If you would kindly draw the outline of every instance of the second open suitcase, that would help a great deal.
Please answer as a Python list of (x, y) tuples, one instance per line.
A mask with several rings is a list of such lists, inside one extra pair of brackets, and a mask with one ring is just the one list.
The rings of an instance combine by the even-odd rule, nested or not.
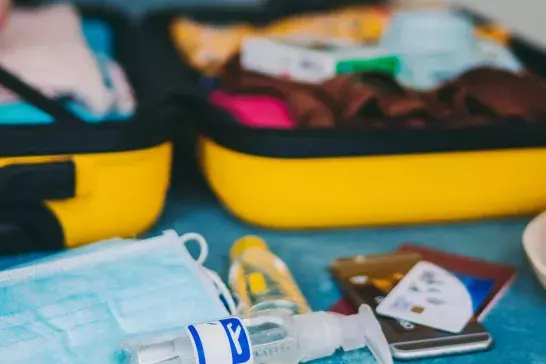
[[(170, 38), (173, 51), (187, 80), (185, 108), (198, 127), (197, 156), (202, 173), (215, 194), (228, 210), (244, 221), (263, 226), (282, 229), (344, 227), (352, 226), (458, 220), (522, 214), (538, 211), (546, 207), (546, 191), (543, 186), (546, 176), (543, 166), (546, 162), (546, 123), (531, 123), (500, 119), (495, 125), (447, 130), (383, 130), (363, 131), (355, 130), (261, 127), (245, 124), (233, 114), (212, 105), (210, 97), (216, 91), (215, 78), (191, 69), (187, 62), (195, 64), (196, 58), (186, 59), (177, 52), (176, 36), (184, 36), (173, 29), (178, 18), (210, 24), (252, 24), (258, 26), (269, 24), (281, 15), (257, 11), (194, 9), (181, 9), (178, 15), (157, 15), (149, 20), (149, 28), (159, 36)], [(536, 53), (531, 63), (537, 63)]]

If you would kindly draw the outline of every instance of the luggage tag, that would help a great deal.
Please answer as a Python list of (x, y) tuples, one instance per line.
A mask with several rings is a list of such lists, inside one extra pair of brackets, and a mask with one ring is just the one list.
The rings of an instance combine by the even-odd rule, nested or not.
[(381, 315), (418, 324), (453, 333), (460, 333), (472, 318), (474, 313), (473, 299), (463, 282), (454, 274), (430, 262), (421, 261), (411, 269), (377, 307), (377, 313)]

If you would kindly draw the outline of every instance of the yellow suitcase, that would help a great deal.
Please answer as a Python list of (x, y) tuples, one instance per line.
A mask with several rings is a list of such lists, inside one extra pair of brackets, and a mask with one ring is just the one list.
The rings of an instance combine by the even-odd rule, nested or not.
[[(202, 93), (186, 103), (188, 110), (193, 111), (199, 126), (197, 153), (201, 169), (212, 191), (229, 211), (244, 221), (265, 227), (284, 229), (349, 227), (367, 225), (399, 224), (470, 219), (533, 213), (546, 208), (546, 169), (546, 125), (507, 125), (460, 131), (352, 132), (333, 130), (277, 130), (246, 127), (224, 112), (212, 108), (206, 100), (208, 90), (201, 88)], [(518, 42), (518, 51), (526, 50), (525, 60), (534, 65), (544, 63), (544, 55), (529, 55), (530, 48)], [(217, 17), (203, 9), (187, 12), (193, 19), (211, 22)], [(257, 19), (255, 13), (229, 12), (235, 23)], [(166, 28), (173, 23), (165, 21)]]

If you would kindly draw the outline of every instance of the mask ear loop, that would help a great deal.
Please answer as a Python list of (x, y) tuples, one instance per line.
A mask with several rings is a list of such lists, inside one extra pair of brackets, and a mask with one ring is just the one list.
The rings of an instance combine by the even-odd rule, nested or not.
[(203, 265), (206, 260), (208, 256), (209, 252), (208, 244), (205, 238), (201, 235), (197, 233), (187, 233), (179, 237), (178, 238), (180, 242), (184, 245), (191, 241), (195, 241), (199, 244), (200, 252), (198, 257), (196, 261), (199, 265)]
[(229, 290), (226, 285), (222, 280), (217, 273), (207, 268), (203, 267), (213, 282), (220, 293), (224, 298), (225, 302), (230, 313), (234, 315), (238, 313), (238, 310), (234, 300), (233, 296)]
[(195, 233), (186, 233), (178, 238), (182, 244), (186, 244), (191, 241), (196, 241), (199, 245), (200, 249), (200, 253), (196, 261), (201, 266), (212, 281), (220, 294), (223, 298), (231, 314), (237, 314), (238, 312), (233, 296), (229, 290), (226, 285), (222, 280), (217, 273), (203, 266), (203, 265), (207, 258), (209, 253), (209, 249), (208, 244), (206, 240), (202, 235)]

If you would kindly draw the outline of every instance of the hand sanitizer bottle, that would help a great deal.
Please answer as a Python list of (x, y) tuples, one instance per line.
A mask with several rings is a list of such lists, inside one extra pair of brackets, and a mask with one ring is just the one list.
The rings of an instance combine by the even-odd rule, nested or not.
[(292, 316), (281, 310), (261, 311), (247, 315), (242, 318), (230, 317), (213, 322), (191, 325), (184, 329), (158, 334), (130, 341), (123, 345), (131, 364), (260, 364), (304, 362), (333, 355), (339, 348), (348, 351), (368, 347), (379, 364), (393, 364), (389, 347), (380, 325), (369, 306), (361, 305), (358, 314), (348, 316), (327, 312), (315, 312)]

